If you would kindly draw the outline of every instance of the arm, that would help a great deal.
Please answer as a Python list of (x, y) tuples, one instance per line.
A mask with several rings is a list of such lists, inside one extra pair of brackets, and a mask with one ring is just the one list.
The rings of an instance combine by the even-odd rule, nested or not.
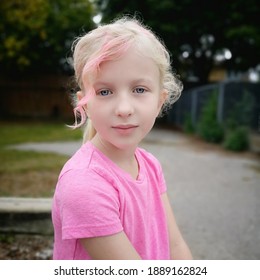
[(190, 251), (185, 241), (184, 240), (178, 227), (170, 204), (168, 197), (166, 193), (164, 193), (161, 198), (165, 209), (168, 227), (169, 237), (170, 241), (170, 245), (171, 259), (179, 259), (177, 260), (186, 259), (192, 259), (192, 256)]
[(97, 260), (136, 260), (141, 259), (140, 257), (132, 245), (124, 232), (121, 232), (116, 234), (102, 237), (98, 237), (81, 239), (81, 243), (92, 259)]

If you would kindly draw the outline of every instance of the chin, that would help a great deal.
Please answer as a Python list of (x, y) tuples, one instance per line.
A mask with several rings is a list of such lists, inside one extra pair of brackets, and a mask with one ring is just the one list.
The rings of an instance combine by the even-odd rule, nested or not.
[(123, 150), (130, 150), (134, 148), (134, 149), (138, 146), (139, 142), (129, 142), (125, 141), (124, 143), (112, 143), (112, 144), (116, 149)]

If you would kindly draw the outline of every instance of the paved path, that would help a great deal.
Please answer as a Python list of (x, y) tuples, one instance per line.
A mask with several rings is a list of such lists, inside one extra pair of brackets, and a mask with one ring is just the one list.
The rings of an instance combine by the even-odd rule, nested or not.
[[(218, 149), (212, 149), (207, 146), (193, 144), (191, 139), (179, 133), (162, 130), (153, 130), (141, 145), (154, 154), (161, 162), (165, 173), (169, 194), (176, 218), (184, 236), (189, 244), (195, 258), (200, 259), (260, 259), (260, 165), (258, 159), (240, 154), (226, 153)], [(26, 144), (17, 146), (16, 149), (28, 149), (40, 151), (51, 151), (69, 155), (73, 154), (80, 145), (79, 141), (69, 143), (62, 143)]]

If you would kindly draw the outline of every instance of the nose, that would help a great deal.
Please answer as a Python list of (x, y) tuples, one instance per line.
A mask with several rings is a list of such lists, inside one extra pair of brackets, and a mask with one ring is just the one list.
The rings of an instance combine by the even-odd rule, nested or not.
[(116, 110), (116, 115), (124, 118), (132, 115), (134, 111), (134, 109), (133, 105), (131, 101), (131, 98), (128, 98), (127, 95), (122, 95), (117, 99)]

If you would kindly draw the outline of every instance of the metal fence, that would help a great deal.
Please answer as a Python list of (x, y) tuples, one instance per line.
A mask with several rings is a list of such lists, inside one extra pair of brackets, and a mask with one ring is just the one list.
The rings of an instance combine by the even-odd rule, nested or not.
[[(182, 94), (181, 98), (175, 103), (168, 114), (167, 121), (168, 123), (183, 127), (183, 126), (188, 115), (190, 117), (193, 125), (195, 126), (199, 120), (203, 108), (212, 94), (216, 93), (218, 98), (217, 107), (217, 112), (216, 117), (219, 123), (225, 123), (227, 120), (231, 111), (237, 103), (241, 101), (245, 92), (249, 95), (253, 101), (251, 105), (251, 110), (250, 128), (256, 131), (260, 132), (260, 83), (239, 82), (229, 81), (219, 83), (211, 84), (186, 90)], [(247, 107), (249, 104), (245, 104)]]

